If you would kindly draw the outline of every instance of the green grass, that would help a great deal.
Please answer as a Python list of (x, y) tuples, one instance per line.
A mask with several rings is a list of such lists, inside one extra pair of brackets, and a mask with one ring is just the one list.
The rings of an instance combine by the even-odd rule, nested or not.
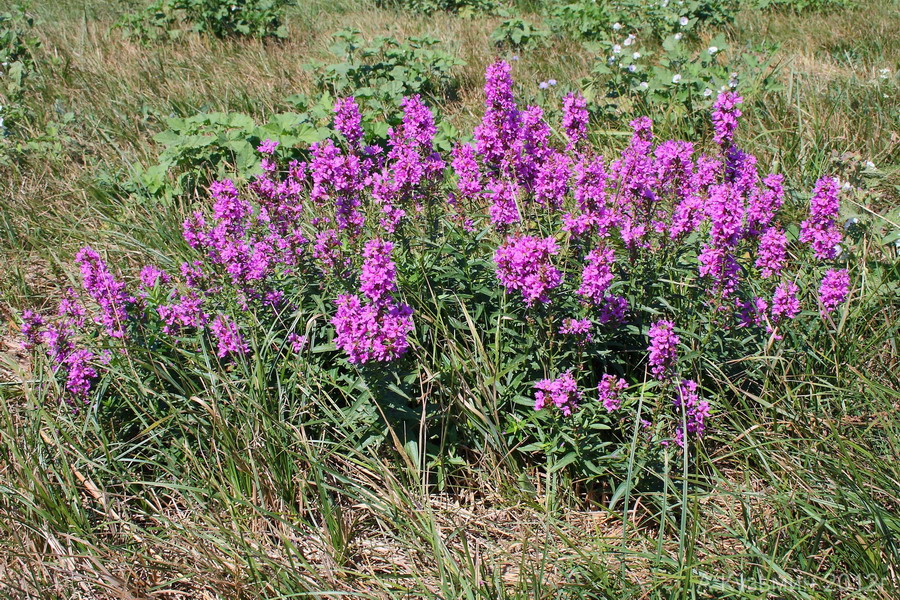
[[(135, 165), (151, 165), (161, 148), (151, 138), (164, 128), (164, 118), (217, 110), (244, 112), (259, 121), (290, 108), (284, 98), (313, 88), (305, 63), (327, 58), (331, 32), (353, 26), (366, 36), (431, 34), (467, 63), (458, 70), (460, 97), (439, 108), (459, 130), (468, 130), (480, 115), (483, 68), (497, 53), (488, 40), (500, 17), (415, 16), (362, 0), (312, 0), (292, 9), (286, 43), (198, 39), (143, 48), (110, 28), (132, 3), (34, 1), (30, 10), (40, 19), (37, 69), (26, 95), (28, 137), (41, 137), (68, 112), (74, 114), (52, 141), (17, 164), (0, 167), (0, 313), (7, 324), (0, 380), (0, 596), (14, 598), (576, 598), (895, 599), (900, 589), (900, 420), (900, 301), (898, 252), (878, 245), (875, 234), (855, 263), (862, 276), (850, 311), (832, 333), (821, 330), (798, 356), (773, 352), (758, 359), (767, 373), (762, 388), (739, 389), (722, 374), (721, 422), (695, 458), (654, 469), (637, 465), (627, 493), (610, 509), (611, 490), (588, 490), (561, 472), (517, 464), (495, 424), (496, 332), (475, 327), (441, 351), (456, 377), (457, 404), (484, 435), (481, 447), (465, 448), (466, 465), (446, 465), (452, 484), (439, 493), (424, 452), (426, 430), (386, 430), (379, 444), (362, 438), (365, 423), (348, 421), (315, 372), (270, 372), (264, 357), (246, 366), (239, 383), (216, 375), (214, 353), (185, 357), (178, 371), (157, 373), (191, 401), (176, 412), (156, 411), (151, 396), (133, 399), (136, 428), (131, 436), (112, 435), (116, 424), (57, 409), (44, 367), (19, 351), (12, 314), (28, 306), (49, 306), (74, 279), (70, 257), (86, 242), (134, 264), (179, 246), (181, 214), (138, 204), (109, 184), (130, 178)], [(900, 5), (894, 0), (877, 0), (859, 8), (820, 15), (744, 10), (728, 35), (736, 42), (779, 43), (785, 87), (746, 115), (746, 147), (801, 188), (830, 171), (860, 183), (859, 210), (897, 211), (900, 201), (900, 118)], [(554, 38), (550, 45), (520, 53), (515, 78), (529, 95), (548, 76), (573, 87), (589, 72), (593, 56), (573, 40)], [(597, 123), (592, 135), (604, 150), (621, 147), (620, 124)], [(341, 382), (347, 397), (359, 395), (366, 382)], [(425, 315), (437, 329), (447, 329), (446, 315)], [(121, 388), (142, 385), (122, 372)], [(270, 333), (258, 331), (259, 348)]]

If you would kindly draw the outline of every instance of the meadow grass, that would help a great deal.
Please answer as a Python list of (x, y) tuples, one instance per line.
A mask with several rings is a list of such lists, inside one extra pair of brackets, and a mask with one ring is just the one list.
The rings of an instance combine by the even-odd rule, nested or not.
[[(468, 465), (428, 465), (423, 428), (388, 429), (385, 445), (367, 445), (362, 424), (347, 420), (329, 389), (366, 402), (366, 381), (321, 383), (325, 373), (276, 371), (259, 353), (235, 381), (213, 376), (214, 351), (186, 357), (176, 370), (157, 373), (191, 401), (177, 417), (155, 415), (143, 405), (154, 397), (132, 398), (139, 421), (131, 436), (115, 436), (95, 418), (58, 409), (43, 366), (20, 351), (12, 312), (52, 303), (74, 279), (70, 257), (87, 242), (133, 264), (179, 247), (183, 214), (136, 203), (112, 184), (155, 162), (165, 118), (218, 110), (243, 112), (260, 121), (289, 108), (286, 97), (314, 89), (306, 63), (329, 58), (330, 35), (339, 28), (357, 28), (365, 37), (431, 35), (467, 64), (458, 70), (459, 97), (438, 108), (461, 131), (478, 122), (484, 68), (497, 54), (488, 37), (500, 18), (413, 14), (363, 0), (312, 0), (291, 8), (287, 42), (197, 39), (144, 47), (111, 27), (132, 2), (33, 2), (41, 45), (26, 100), (31, 137), (49, 136), (47, 145), (21, 162), (1, 167), (0, 310), (6, 322), (0, 393), (0, 595), (12, 598), (622, 598), (896, 598), (900, 589), (900, 360), (900, 267), (896, 252), (873, 241), (854, 261), (863, 277), (843, 322), (809, 340), (804, 353), (760, 356), (768, 374), (762, 387), (739, 390), (720, 366), (723, 418), (692, 460), (659, 466), (637, 465), (624, 490), (587, 490), (562, 472), (523, 466), (512, 459), (504, 436), (494, 428), (499, 330), (480, 330), (470, 317), (467, 335), (452, 334), (449, 315), (422, 315), (453, 344), (436, 350), (458, 382), (456, 402), (483, 434), (483, 446), (463, 449)], [(827, 15), (742, 11), (728, 35), (736, 43), (777, 42), (784, 86), (746, 116), (747, 148), (802, 188), (824, 173), (856, 174), (865, 192), (855, 196), (860, 212), (891, 210), (900, 224), (900, 85), (879, 78), (879, 68), (900, 69), (900, 3), (880, 0)], [(573, 86), (590, 71), (593, 58), (582, 45), (564, 36), (520, 55), (515, 79), (525, 88), (551, 76)], [(598, 123), (591, 137), (606, 150), (622, 147), (621, 124)], [(141, 390), (136, 370), (110, 385)], [(439, 492), (434, 473), (448, 472), (450, 483)], [(253, 345), (263, 349), (271, 332), (258, 330)], [(460, 314), (475, 312), (461, 301)]]

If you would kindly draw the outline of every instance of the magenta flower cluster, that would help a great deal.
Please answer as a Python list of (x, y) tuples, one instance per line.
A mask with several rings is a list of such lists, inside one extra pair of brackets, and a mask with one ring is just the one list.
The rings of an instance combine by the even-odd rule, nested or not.
[(821, 312), (823, 316), (832, 312), (845, 301), (849, 293), (850, 284), (850, 280), (848, 271), (844, 269), (838, 270), (832, 269), (827, 271), (822, 280), (819, 290), (819, 299), (821, 306)]
[(608, 373), (603, 375), (597, 388), (598, 392), (598, 399), (603, 405), (608, 412), (615, 412), (621, 408), (622, 400), (622, 392), (628, 388), (627, 381), (614, 375)]
[(672, 376), (677, 358), (677, 350), (680, 343), (680, 337), (674, 332), (674, 324), (670, 321), (661, 319), (652, 324), (648, 333), (650, 344), (648, 348), (648, 359), (651, 374), (658, 380), (665, 380)]
[(562, 280), (562, 274), (553, 264), (551, 258), (558, 253), (558, 247), (553, 238), (539, 238), (532, 236), (510, 236), (496, 251), (494, 257), (497, 270), (497, 276), (503, 286), (510, 291), (519, 291), (529, 307), (536, 301), (546, 303), (550, 301), (549, 291), (559, 286)]
[(800, 240), (810, 244), (816, 257), (825, 260), (835, 259), (842, 236), (836, 221), (839, 210), (839, 187), (837, 181), (831, 177), (823, 177), (817, 181), (810, 202), (809, 218), (801, 223)]
[(552, 405), (556, 407), (563, 416), (570, 416), (578, 407), (582, 398), (582, 394), (575, 379), (572, 374), (571, 370), (568, 370), (555, 379), (543, 379), (535, 384), (535, 410), (541, 410)]
[(348, 361), (352, 363), (365, 363), (371, 361), (391, 361), (404, 354), (409, 348), (408, 335), (413, 331), (412, 310), (409, 306), (396, 303), (391, 295), (396, 289), (396, 266), (392, 259), (393, 243), (377, 238), (367, 242), (363, 251), (364, 261), (360, 278), (360, 291), (367, 300), (363, 300), (357, 295), (340, 295), (336, 301), (337, 311), (331, 322), (335, 328), (335, 344), (347, 354)]
[(698, 390), (698, 384), (692, 380), (682, 380), (679, 385), (673, 402), (676, 409), (683, 413), (682, 419), (683, 423), (676, 427), (675, 440), (678, 445), (683, 448), (685, 444), (685, 434), (701, 437), (706, 430), (706, 420), (710, 414), (710, 407), (708, 402), (700, 398)]

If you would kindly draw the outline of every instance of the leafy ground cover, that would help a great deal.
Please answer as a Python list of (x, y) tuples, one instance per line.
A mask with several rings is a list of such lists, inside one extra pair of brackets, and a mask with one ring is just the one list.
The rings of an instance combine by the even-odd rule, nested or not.
[[(217, 2), (196, 2), (206, 25), (139, 40), (118, 24), (153, 12), (126, 2), (38, 2), (0, 17), (2, 221), (0, 296), (5, 325), (0, 407), (0, 591), (12, 598), (282, 598), (312, 596), (395, 598), (894, 598), (898, 590), (898, 327), (900, 205), (900, 7), (896, 2), (735, 4), (662, 2), (643, 13), (627, 3), (247, 2), (259, 20)], [(233, 23), (276, 23), (279, 36), (242, 35)]]

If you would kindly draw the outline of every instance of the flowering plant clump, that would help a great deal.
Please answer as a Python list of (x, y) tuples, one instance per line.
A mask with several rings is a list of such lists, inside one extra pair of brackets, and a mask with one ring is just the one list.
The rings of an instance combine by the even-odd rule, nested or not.
[[(790, 341), (785, 332), (835, 326), (833, 316), (850, 296), (852, 272), (837, 265), (839, 187), (832, 177), (817, 181), (806, 218), (799, 227), (788, 216), (783, 175), (761, 173), (755, 157), (739, 148), (741, 98), (729, 90), (719, 95), (710, 116), (716, 143), (656, 139), (651, 118), (634, 119), (631, 139), (617, 156), (602, 157), (591, 145), (584, 98), (576, 92), (563, 100), (561, 128), (552, 128), (540, 107), (517, 105), (510, 66), (499, 61), (486, 69), (485, 112), (472, 141), (460, 140), (447, 155), (435, 150), (436, 122), (422, 98), (410, 95), (401, 102), (402, 118), (382, 145), (373, 145), (360, 126), (361, 112), (354, 98), (339, 98), (334, 107), (336, 136), (305, 147), (306, 159), (279, 163), (277, 140), (259, 145), (260, 172), (246, 183), (224, 179), (210, 185), (208, 202), (185, 219), (182, 233), (190, 254), (172, 258), (168, 269), (148, 264), (133, 281), (121, 276), (91, 247), (77, 253), (84, 290), (67, 294), (56, 315), (24, 312), (21, 326), (27, 348), (43, 350), (70, 401), (89, 402), (125, 390), (97, 384), (146, 351), (147, 365), (199, 355), (237, 385), (249, 385), (240, 370), (255, 361), (271, 373), (294, 372), (317, 379), (318, 390), (340, 390), (349, 419), (359, 411), (361, 389), (370, 399), (445, 404), (448, 409), (426, 413), (467, 431), (473, 419), (498, 419), (489, 427), (528, 437), (522, 451), (579, 452), (596, 475), (602, 457), (622, 456), (605, 446), (628, 438), (623, 433), (638, 424), (649, 448), (689, 447), (714, 426), (717, 403), (708, 364), (720, 365), (726, 376), (746, 376), (726, 370), (748, 355)], [(148, 365), (141, 381), (176, 399), (173, 382)], [(472, 411), (482, 401), (487, 389), (495, 409)]]

